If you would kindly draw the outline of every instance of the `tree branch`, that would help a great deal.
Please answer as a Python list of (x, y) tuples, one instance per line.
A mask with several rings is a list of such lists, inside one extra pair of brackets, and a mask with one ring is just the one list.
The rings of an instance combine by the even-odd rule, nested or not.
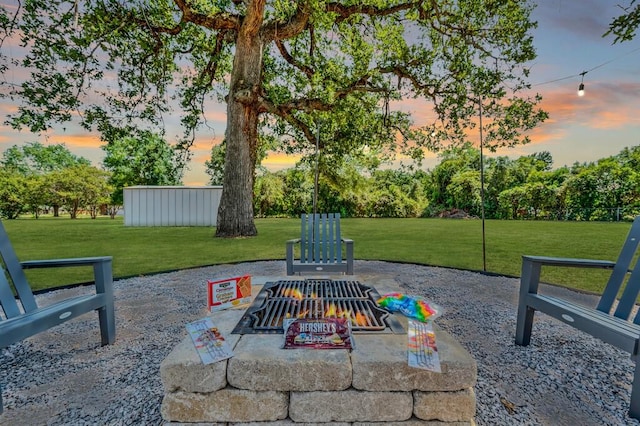
[(357, 14), (373, 16), (383, 16), (392, 15), (398, 12), (411, 9), (422, 5), (425, 1), (420, 0), (411, 2), (403, 3), (393, 6), (384, 8), (380, 8), (375, 6), (370, 6), (358, 5), (346, 6), (340, 3), (327, 3), (326, 7), (326, 11), (336, 13), (338, 17), (335, 22), (341, 22), (347, 19), (351, 16)]
[[(10, 20), (7, 14), (6, 26), (2, 27), (3, 36), (0, 36), (0, 48), (1, 48), (6, 38), (10, 38), (17, 27), (18, 20), (21, 13), (22, 5), (22, 1), (17, 1), (17, 6), (15, 12)], [(4, 10), (0, 5), (0, 10)]]
[(292, 17), (286, 22), (278, 21), (271, 22), (266, 25), (262, 32), (266, 41), (275, 40), (282, 40), (294, 37), (298, 35), (307, 28), (310, 14), (309, 2), (298, 2), (298, 6), (296, 11)]
[[(264, 97), (260, 97), (259, 102), (259, 111), (273, 114), (284, 119), (294, 111), (302, 111), (310, 113), (314, 111), (330, 111), (334, 106), (334, 104), (325, 102), (317, 98), (312, 99), (306, 98), (294, 99), (279, 105), (275, 105)], [(346, 98), (350, 93), (360, 92), (379, 93), (387, 91), (386, 89), (364, 85), (355, 85), (336, 92), (335, 99), (340, 100)]]
[(290, 53), (288, 52), (281, 39), (276, 39), (275, 43), (278, 48), (283, 59), (294, 67), (303, 72), (310, 80), (315, 73), (315, 71), (310, 67), (302, 64), (292, 57)]
[[(435, 97), (436, 92), (432, 85), (425, 84), (420, 82), (420, 79), (411, 73), (407, 66), (401, 66), (397, 65), (393, 66), (380, 68), (377, 70), (382, 74), (392, 74), (398, 77), (399, 82), (404, 79), (409, 81), (414, 88), (428, 96), (432, 98)], [(408, 62), (406, 65), (410, 66), (412, 64)]]
[(175, 35), (181, 32), (185, 22), (190, 22), (209, 29), (216, 30), (237, 30), (240, 26), (240, 16), (224, 13), (219, 13), (212, 15), (206, 15), (194, 12), (187, 4), (186, 0), (174, 0), (174, 2), (182, 14), (181, 21), (172, 27), (151, 25), (147, 20), (133, 17), (135, 22), (155, 32), (166, 33), (171, 35)]
[(204, 79), (205, 74), (207, 77), (207, 86), (211, 85), (215, 78), (219, 63), (218, 60), (218, 56), (224, 47), (224, 42), (228, 35), (226, 31), (219, 31), (216, 37), (216, 43), (214, 48), (211, 53), (209, 61), (206, 66), (200, 77)]

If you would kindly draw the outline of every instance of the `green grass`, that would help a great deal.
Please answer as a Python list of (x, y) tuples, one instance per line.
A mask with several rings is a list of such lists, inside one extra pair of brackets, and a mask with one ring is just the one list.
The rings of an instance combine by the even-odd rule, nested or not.
[[(92, 219), (42, 218), (36, 219), (3, 220), (20, 260), (113, 255), (114, 277), (119, 278), (207, 265), (271, 259), (284, 259), (286, 239), (298, 237), (300, 219), (256, 219), (258, 234), (256, 238), (218, 239), (213, 237), (215, 230), (210, 227), (125, 227), (121, 218), (113, 220), (106, 218)], [(342, 235), (354, 239), (356, 259), (383, 260), (441, 266), (479, 271), (483, 269), (482, 244), (482, 222), (478, 220), (430, 219), (342, 219)], [(522, 254), (616, 260), (630, 223), (518, 221), (487, 220), (485, 224), (486, 238), (486, 266), (488, 272), (519, 277)], [(566, 268), (550, 268), (543, 271), (543, 281), (592, 292), (601, 292), (606, 281), (607, 271)], [(37, 270), (27, 271), (32, 287), (39, 289), (92, 280), (91, 271), (85, 268), (64, 268), (53, 271)]]

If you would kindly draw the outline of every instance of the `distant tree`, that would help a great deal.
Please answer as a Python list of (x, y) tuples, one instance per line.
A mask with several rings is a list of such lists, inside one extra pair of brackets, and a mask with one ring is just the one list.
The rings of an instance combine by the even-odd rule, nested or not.
[(429, 203), (433, 208), (437, 206), (444, 209), (449, 209), (455, 207), (454, 197), (447, 189), (451, 183), (456, 174), (471, 170), (480, 171), (480, 159), (479, 150), (473, 147), (470, 143), (466, 143), (465, 145), (444, 151), (440, 155), (441, 162), (431, 171), (431, 180), (430, 184), (427, 188)]
[(40, 217), (40, 211), (44, 208), (56, 204), (56, 200), (52, 199), (51, 194), (48, 188), (47, 175), (31, 175), (25, 176), (26, 188), (23, 196), (23, 200), (25, 203), (26, 209), (33, 214), (36, 219)]
[(508, 219), (517, 219), (520, 217), (524, 217), (527, 213), (527, 193), (524, 186), (519, 186), (510, 188), (503, 191), (498, 195), (499, 210), (501, 214), (501, 218)]
[(485, 159), (485, 216), (489, 218), (495, 218), (499, 216), (499, 202), (498, 198), (500, 193), (510, 187), (509, 176), (509, 169), (514, 161), (505, 156), (500, 156), (495, 158), (489, 158)]
[(452, 178), (446, 189), (450, 196), (453, 204), (452, 207), (465, 210), (467, 212), (477, 216), (481, 215), (480, 180), (480, 175), (479, 171), (473, 170), (464, 170), (455, 174)]
[(0, 168), (0, 216), (7, 219), (15, 219), (26, 210), (27, 204), (24, 196), (26, 192), (27, 184), (25, 176), (15, 171), (9, 170), (5, 168)]
[(276, 216), (282, 215), (285, 210), (285, 199), (284, 180), (282, 175), (277, 173), (266, 173), (256, 178), (254, 201), (254, 212), (257, 217)]
[[(51, 172), (64, 170), (64, 169), (81, 165), (90, 166), (91, 162), (86, 158), (72, 154), (64, 144), (58, 144), (45, 146), (38, 142), (31, 142), (21, 146), (14, 145), (3, 152), (0, 162), (0, 167), (18, 172), (24, 176), (39, 176), (43, 177)], [(38, 208), (47, 205), (53, 208), (54, 217), (58, 217), (60, 204), (58, 199), (51, 193), (44, 190), (41, 186), (42, 182), (36, 179), (31, 179), (31, 184), (29, 190), (29, 209), (38, 217)], [(43, 203), (39, 205), (34, 205), (38, 201)]]
[(61, 202), (61, 204), (70, 215), (71, 219), (76, 219), (80, 210), (85, 209), (89, 210), (92, 218), (96, 218), (98, 206), (107, 203), (109, 199), (113, 189), (109, 184), (109, 173), (91, 166), (81, 165), (76, 166), (53, 172), (48, 176), (51, 190)]
[(406, 217), (416, 217), (420, 214), (420, 210), (415, 200), (412, 199), (397, 186), (393, 185), (383, 189), (376, 191), (371, 198), (373, 205), (371, 210), (374, 216), (381, 217), (403, 218)]
[(0, 160), (0, 166), (7, 168), (16, 170), (23, 174), (43, 174), (73, 166), (80, 165), (90, 165), (91, 163), (88, 159), (74, 155), (68, 150), (64, 144), (58, 144), (45, 146), (38, 142), (31, 142), (21, 146), (14, 145), (3, 152), (2, 158)]
[(314, 187), (313, 173), (310, 167), (306, 164), (300, 164), (295, 167), (284, 171), (285, 206), (285, 213), (291, 216), (297, 217), (301, 214), (310, 212), (312, 207)]
[(537, 154), (531, 154), (533, 155), (521, 156), (509, 163), (509, 165), (506, 178), (508, 187), (513, 187), (526, 184), (529, 180), (532, 173), (539, 171), (547, 170), (550, 167), (546, 161), (539, 159)]
[(532, 154), (527, 157), (531, 158), (534, 162), (536, 170), (544, 171), (548, 171), (552, 169), (553, 163), (553, 159), (551, 153), (547, 151), (543, 151)]
[(225, 147), (225, 142), (224, 140), (218, 145), (214, 145), (211, 150), (211, 155), (210, 159), (205, 161), (205, 171), (209, 177), (209, 183), (212, 185), (222, 185), (224, 178), (224, 164), (226, 152)]
[[(428, 204), (425, 194), (425, 192), (421, 178), (423, 173), (410, 173), (405, 170), (400, 170), (389, 169), (375, 171), (372, 176), (368, 185), (374, 189), (367, 189), (367, 192), (377, 191), (376, 194), (388, 191), (392, 188), (397, 188), (397, 191), (394, 189), (394, 193), (402, 194), (405, 206), (402, 210), (406, 213), (406, 217), (410, 217), (419, 216)], [(377, 216), (378, 214), (371, 212)]]
[(124, 136), (109, 142), (101, 148), (106, 152), (103, 164), (105, 168), (111, 172), (110, 182), (114, 188), (112, 203), (121, 205), (123, 201), (123, 187), (137, 185), (181, 185), (181, 171), (177, 166), (175, 150), (159, 135), (148, 131), (139, 131), (136, 136)]
[(624, 148), (617, 156), (617, 157), (621, 163), (634, 169), (635, 170), (640, 170), (640, 144), (639, 146), (629, 147)]
[(533, 213), (533, 218), (538, 219), (539, 215), (555, 204), (555, 193), (554, 188), (548, 186), (543, 182), (528, 182), (522, 187), (527, 195), (525, 199), (526, 201), (526, 208)]

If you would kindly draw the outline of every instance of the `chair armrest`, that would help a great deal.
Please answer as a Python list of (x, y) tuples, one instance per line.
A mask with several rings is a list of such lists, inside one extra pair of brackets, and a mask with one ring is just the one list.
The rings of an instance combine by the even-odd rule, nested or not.
[(61, 267), (82, 266), (93, 266), (93, 271), (95, 288), (97, 293), (104, 293), (109, 300), (113, 300), (113, 287), (112, 260), (112, 256), (102, 256), (100, 257), (70, 258), (64, 259), (36, 260), (20, 262), (23, 269), (36, 268)]
[(345, 243), (349, 243), (349, 244), (353, 243), (353, 240), (351, 239), (345, 238), (341, 238), (341, 241)]
[(571, 267), (596, 268), (613, 268), (616, 263), (612, 261), (602, 260), (583, 259), (573, 258), (564, 258), (554, 257), (536, 256), (522, 255), (523, 262), (533, 263), (540, 265), (554, 266)]
[(524, 306), (527, 294), (537, 294), (539, 286), (542, 266), (596, 268), (613, 269), (616, 264), (615, 262), (604, 260), (581, 259), (575, 258), (566, 258), (539, 256), (522, 255), (522, 267), (520, 281), (520, 305)]
[(25, 261), (21, 262), (21, 266), (25, 269), (45, 268), (54, 267), (88, 266), (107, 262), (112, 260), (112, 256), (103, 256), (99, 257), (72, 258), (60, 259), (38, 260)]
[(286, 263), (287, 275), (294, 275), (294, 245), (301, 242), (301, 238), (291, 239), (286, 241)]

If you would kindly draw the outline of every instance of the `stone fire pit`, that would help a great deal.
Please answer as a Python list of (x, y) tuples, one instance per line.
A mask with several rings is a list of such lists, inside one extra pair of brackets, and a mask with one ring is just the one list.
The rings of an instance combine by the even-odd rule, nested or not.
[[(183, 423), (225, 423), (230, 425), (251, 422), (266, 422), (263, 424), (332, 423), (360, 425), (376, 422), (412, 425), (472, 425), (475, 412), (475, 398), (473, 387), (476, 381), (476, 364), (467, 351), (448, 334), (434, 324), (442, 374), (409, 367), (407, 363), (407, 334), (354, 334), (355, 347), (352, 351), (344, 350), (281, 349), (284, 338), (283, 334), (253, 334), (239, 335), (231, 333), (247, 306), (210, 314), (214, 323), (219, 328), (234, 351), (234, 357), (214, 364), (203, 365), (188, 335), (161, 363), (161, 376), (165, 392), (161, 410), (164, 421)], [(375, 287), (380, 294), (401, 290), (393, 280), (379, 278), (362, 282)], [(257, 294), (261, 284), (283, 278), (253, 277), (252, 295)], [(406, 327), (406, 318), (397, 315), (398, 320)]]

